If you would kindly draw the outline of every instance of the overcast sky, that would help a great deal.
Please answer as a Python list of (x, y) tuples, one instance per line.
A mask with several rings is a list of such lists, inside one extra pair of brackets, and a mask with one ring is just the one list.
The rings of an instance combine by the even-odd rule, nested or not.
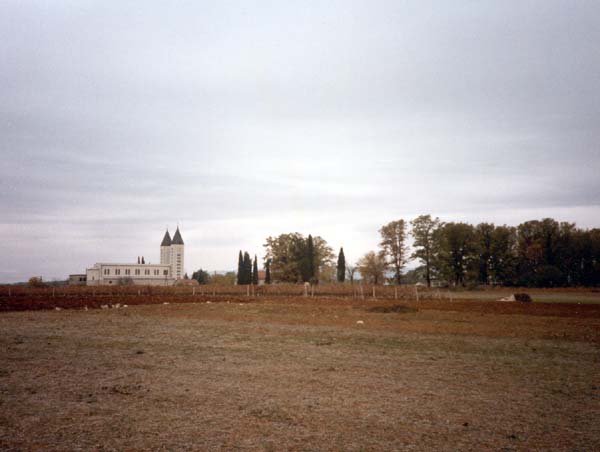
[(549, 216), (585, 227), (600, 227), (600, 2), (592, 1), (276, 1), (150, 2), (148, 1), (3, 1), (0, 5), (0, 282), (15, 282), (40, 274), (46, 279), (63, 278), (101, 261), (132, 262), (141, 254), (152, 262), (159, 262), (159, 245), (167, 225), (172, 233), (178, 222), (186, 245), (186, 271), (235, 269), (239, 248), (261, 256), (265, 237), (293, 231), (322, 236), (337, 250), (342, 245), (351, 262), (378, 245), (378, 227), (390, 221), (430, 213), (446, 220), (511, 224)]

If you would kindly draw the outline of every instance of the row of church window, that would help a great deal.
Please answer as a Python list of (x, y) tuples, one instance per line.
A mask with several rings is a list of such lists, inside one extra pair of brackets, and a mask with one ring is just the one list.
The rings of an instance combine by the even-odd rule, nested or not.
[[(105, 268), (103, 271), (104, 276), (105, 275), (109, 275), (111, 274), (111, 270), (109, 268)], [(160, 275), (160, 270), (158, 269), (154, 269), (152, 273), (156, 276)], [(114, 274), (118, 276), (119, 275), (121, 275), (121, 269), (115, 269)], [(131, 269), (125, 269), (124, 274), (126, 275), (130, 275), (131, 273)], [(140, 275), (141, 273), (140, 269), (135, 269), (135, 275)], [(145, 275), (150, 275), (150, 269), (145, 269), (144, 272)], [(163, 274), (164, 276), (168, 276), (168, 270), (163, 270)]]

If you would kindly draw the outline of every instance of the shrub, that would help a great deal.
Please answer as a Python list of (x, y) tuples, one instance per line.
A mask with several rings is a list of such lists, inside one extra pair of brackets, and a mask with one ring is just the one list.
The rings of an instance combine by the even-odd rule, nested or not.
[(117, 284), (120, 286), (129, 286), (134, 285), (134, 282), (132, 278), (128, 277), (118, 278)]
[(468, 282), (467, 283), (465, 287), (467, 291), (474, 291), (481, 290), (481, 288), (477, 281), (470, 281)]
[(30, 287), (45, 287), (45, 285), (42, 280), (42, 277), (40, 276), (38, 277), (31, 277), (28, 282)]
[(419, 311), (414, 308), (408, 306), (402, 305), (394, 305), (392, 306), (376, 306), (368, 309), (369, 312), (380, 313), (414, 313)]
[(515, 293), (514, 296), (515, 300), (521, 302), (532, 302), (532, 299), (529, 294), (525, 293)]

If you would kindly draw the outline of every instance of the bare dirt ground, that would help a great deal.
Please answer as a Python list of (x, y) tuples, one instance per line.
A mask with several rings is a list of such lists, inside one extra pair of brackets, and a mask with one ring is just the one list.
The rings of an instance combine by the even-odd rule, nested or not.
[(241, 303), (241, 299), (203, 298), (197, 303), (139, 305), (116, 309), (75, 309), (0, 313), (0, 450), (308, 450), (475, 450), (558, 450), (577, 451), (600, 450), (600, 305), (455, 301), (401, 302), (371, 300), (280, 298)]

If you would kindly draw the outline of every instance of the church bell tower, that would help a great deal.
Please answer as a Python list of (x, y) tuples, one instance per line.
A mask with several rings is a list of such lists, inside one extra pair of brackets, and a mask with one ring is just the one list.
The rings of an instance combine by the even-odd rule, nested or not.
[(171, 241), (170, 250), (170, 262), (172, 270), (172, 274), (175, 279), (179, 279), (183, 278), (184, 274), (184, 243), (179, 230), (179, 227), (177, 227), (176, 231)]

